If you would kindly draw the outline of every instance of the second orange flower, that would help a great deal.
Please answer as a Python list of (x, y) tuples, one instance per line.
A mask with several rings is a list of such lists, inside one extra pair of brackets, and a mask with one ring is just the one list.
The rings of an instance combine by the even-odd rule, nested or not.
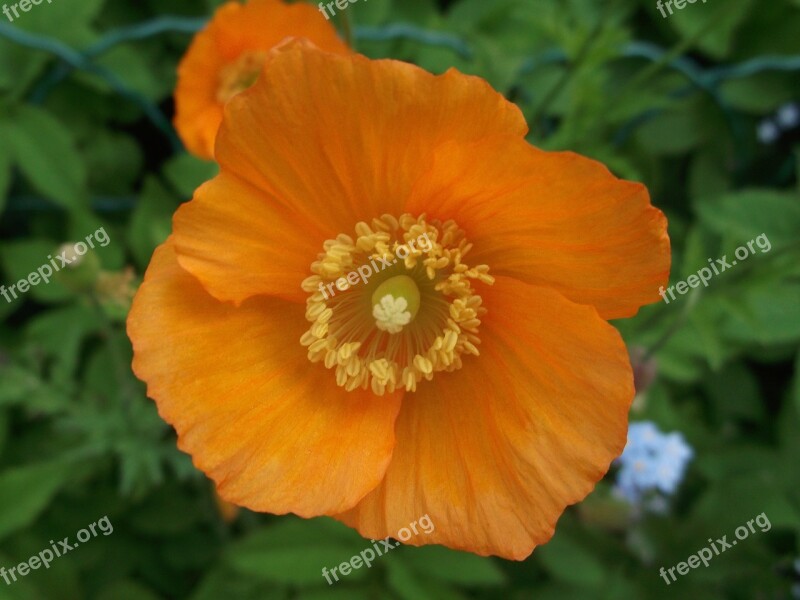
[(312, 5), (305, 3), (288, 4), (282, 0), (250, 0), (246, 3), (228, 2), (218, 9), (207, 27), (196, 36), (178, 68), (178, 82), (175, 94), (176, 111), (175, 126), (188, 151), (202, 159), (212, 159), (214, 155), (214, 142), (222, 119), (224, 106), (235, 95), (251, 86), (260, 75), (269, 52), (290, 38), (304, 38), (325, 51), (347, 54), (350, 50), (339, 37), (335, 29)]

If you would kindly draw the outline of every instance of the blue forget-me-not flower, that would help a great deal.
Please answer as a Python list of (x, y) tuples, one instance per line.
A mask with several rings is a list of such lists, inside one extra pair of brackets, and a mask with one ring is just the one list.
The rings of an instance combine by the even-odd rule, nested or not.
[(653, 422), (640, 422), (630, 424), (627, 443), (622, 455), (616, 460), (620, 467), (615, 486), (617, 493), (632, 503), (640, 503), (647, 495), (660, 494), (668, 496), (674, 494), (684, 475), (686, 468), (694, 453), (679, 432), (663, 434)]

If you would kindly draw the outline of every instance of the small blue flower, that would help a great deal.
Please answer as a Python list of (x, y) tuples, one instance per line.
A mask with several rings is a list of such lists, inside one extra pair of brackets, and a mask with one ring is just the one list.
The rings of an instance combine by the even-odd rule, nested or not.
[(800, 106), (795, 103), (788, 103), (779, 108), (777, 115), (777, 121), (781, 128), (788, 130), (793, 128), (800, 123)]
[(780, 129), (772, 120), (764, 120), (759, 124), (757, 132), (758, 138), (762, 144), (766, 145), (774, 143), (780, 136)]
[(653, 422), (639, 422), (630, 424), (628, 435), (628, 441), (623, 453), (617, 460), (619, 467), (615, 488), (617, 493), (630, 502), (638, 504), (648, 495), (661, 493), (667, 495), (673, 495), (683, 478), (686, 468), (694, 453), (681, 434), (677, 432), (663, 434)]

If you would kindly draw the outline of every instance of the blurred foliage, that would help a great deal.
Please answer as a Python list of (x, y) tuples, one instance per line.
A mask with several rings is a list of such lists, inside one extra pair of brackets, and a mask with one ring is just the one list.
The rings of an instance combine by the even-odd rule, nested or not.
[[(800, 352), (800, 196), (797, 185), (799, 128), (788, 129), (768, 145), (757, 139), (758, 125), (785, 103), (800, 100), (800, 2), (739, 0), (691, 4), (664, 20), (652, 0), (459, 0), (374, 0), (349, 7), (359, 50), (369, 56), (399, 58), (439, 73), (451, 67), (483, 77), (521, 107), (531, 126), (530, 142), (549, 149), (570, 149), (602, 160), (617, 175), (646, 183), (656, 204), (669, 215), (674, 264), (673, 284), (764, 232), (773, 246), (686, 297), (644, 308), (636, 318), (617, 323), (630, 346), (647, 348), (656, 365), (656, 379), (637, 399), (631, 418), (655, 420), (664, 430), (681, 430), (697, 452), (686, 481), (665, 514), (640, 514), (611, 496), (611, 475), (588, 500), (564, 514), (553, 540), (520, 564), (433, 548), (400, 548), (330, 588), (320, 574), (369, 546), (356, 533), (328, 519), (304, 520), (221, 510), (207, 481), (176, 448), (174, 435), (130, 371), (131, 349), (123, 328), (128, 303), (154, 249), (170, 233), (172, 212), (217, 168), (185, 155), (170, 126), (176, 65), (191, 37), (218, 3), (212, 0), (56, 0), (0, 26), (0, 280), (8, 286), (42, 265), (58, 246), (104, 227), (112, 242), (98, 251), (103, 281), (88, 291), (61, 279), (38, 287), (11, 303), (0, 299), (0, 564), (8, 568), (107, 514), (115, 529), (0, 590), (0, 599), (297, 598), (301, 599), (432, 598), (788, 598), (799, 579), (791, 564), (800, 553)], [(666, 587), (657, 570), (676, 563), (764, 511), (774, 526)]]

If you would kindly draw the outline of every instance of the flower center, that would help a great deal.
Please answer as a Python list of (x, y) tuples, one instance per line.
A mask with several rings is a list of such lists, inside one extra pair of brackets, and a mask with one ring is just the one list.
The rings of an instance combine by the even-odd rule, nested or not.
[(422, 379), (431, 380), (436, 372), (461, 369), (463, 353), (478, 355), (480, 317), (486, 312), (480, 296), (474, 292), (473, 283), (494, 284), (487, 265), (471, 267), (462, 261), (472, 247), (454, 222), (427, 221), (424, 215), (416, 218), (406, 213), (398, 219), (390, 215), (356, 224), (354, 237), (344, 234), (325, 242), (318, 258), (311, 266), (312, 274), (301, 285), (308, 294), (306, 318), (312, 324), (299, 341), (308, 349), (309, 360), (335, 370), (337, 384), (348, 390), (371, 388), (377, 396), (398, 389), (414, 391)]
[(248, 51), (243, 53), (233, 61), (224, 66), (219, 73), (217, 93), (217, 100), (224, 105), (234, 96), (253, 85), (259, 77), (267, 57), (267, 51)]
[(372, 295), (373, 314), (378, 328), (391, 334), (399, 333), (403, 327), (411, 322), (418, 312), (420, 305), (420, 291), (412, 278), (406, 275), (397, 275), (381, 283)]

